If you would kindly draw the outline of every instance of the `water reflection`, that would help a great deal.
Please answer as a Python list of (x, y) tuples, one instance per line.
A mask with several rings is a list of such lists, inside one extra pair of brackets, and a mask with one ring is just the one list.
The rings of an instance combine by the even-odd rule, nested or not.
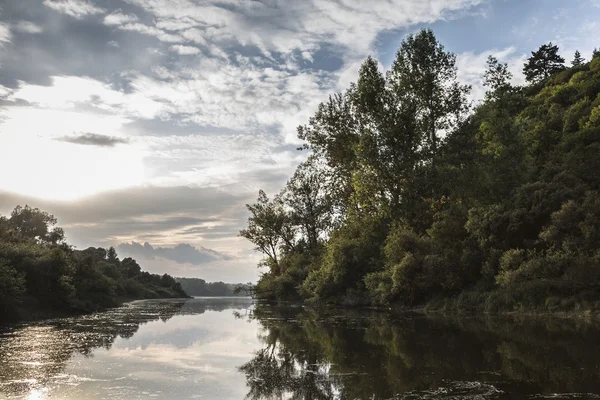
[[(160, 335), (160, 326), (152, 327), (150, 337), (144, 334), (136, 335), (142, 326), (155, 321), (165, 323), (177, 315), (193, 316), (202, 314), (207, 311), (240, 310), (250, 308), (251, 302), (246, 299), (221, 298), (203, 301), (197, 300), (151, 300), (130, 303), (123, 307), (100, 313), (79, 317), (50, 320), (34, 324), (26, 324), (0, 327), (0, 398), (4, 395), (11, 397), (33, 399), (44, 399), (50, 396), (50, 388), (57, 388), (81, 385), (82, 382), (98, 380), (94, 375), (101, 375), (96, 371), (90, 371), (90, 377), (81, 376), (78, 372), (89, 368), (97, 351), (105, 350), (104, 354), (112, 354), (129, 349), (147, 350), (149, 345), (156, 346), (167, 344), (175, 348), (187, 348), (202, 335), (196, 331), (186, 332), (185, 326), (177, 326), (168, 333)], [(119, 348), (108, 352), (119, 339)], [(73, 363), (81, 366), (80, 371), (73, 371)], [(123, 376), (129, 371), (120, 371)], [(168, 349), (162, 348), (165, 354)]]
[(121, 308), (94, 315), (0, 328), (0, 398), (37, 399), (207, 399), (232, 400), (295, 399), (299, 400), (354, 399), (382, 400), (386, 399), (543, 399), (600, 398), (600, 350), (597, 345), (600, 329), (597, 323), (579, 321), (530, 319), (461, 319), (427, 318), (415, 315), (399, 315), (379, 311), (337, 310), (319, 311), (298, 306), (273, 306), (239, 298), (221, 299), (168, 300), (136, 302)]
[(597, 345), (598, 325), (579, 321), (530, 319), (521, 321), (510, 319), (467, 320), (435, 319), (421, 317), (394, 316), (379, 312), (351, 312), (338, 310), (322, 313), (297, 307), (277, 308), (258, 305), (250, 318), (259, 321), (262, 328), (261, 339), (264, 345), (251, 360), (239, 368), (246, 376), (249, 389), (247, 399), (275, 399), (280, 398), (303, 399), (458, 399), (581, 398), (600, 398), (600, 350)]

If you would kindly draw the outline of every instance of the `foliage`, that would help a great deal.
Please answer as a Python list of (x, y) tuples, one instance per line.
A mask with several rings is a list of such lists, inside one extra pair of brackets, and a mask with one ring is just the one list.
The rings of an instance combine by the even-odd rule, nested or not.
[(558, 46), (554, 45), (550, 41), (550, 43), (542, 45), (537, 51), (533, 51), (531, 56), (527, 61), (524, 66), (523, 72), (528, 82), (538, 83), (544, 80), (565, 68), (564, 64), (565, 60), (558, 53)]
[[(249, 221), (249, 229), (268, 242), (269, 235), (280, 238), (276, 261), (269, 251), (263, 264), (271, 268), (257, 284), (257, 296), (272, 299), (302, 298), (309, 301), (348, 304), (439, 304), (442, 299), (454, 298), (456, 304), (491, 312), (521, 307), (544, 308), (548, 298), (561, 299), (600, 295), (600, 177), (594, 171), (600, 170), (600, 60), (597, 56), (587, 63), (579, 55), (573, 68), (566, 68), (556, 46), (548, 43), (533, 52), (524, 69), (530, 85), (513, 87), (507, 65), (490, 56), (483, 83), (489, 89), (483, 101), (469, 113), (468, 88), (457, 83), (454, 55), (446, 52), (431, 31), (425, 30), (404, 40), (389, 71), (384, 75), (375, 60), (369, 57), (360, 68), (357, 83), (323, 103), (307, 125), (299, 128), (299, 137), (307, 142), (304, 148), (311, 150), (310, 161), (301, 166), (278, 198), (281, 202), (273, 206), (262, 193)], [(279, 224), (266, 224), (263, 232), (252, 227), (263, 220), (261, 208), (273, 207)]]
[(47, 315), (89, 312), (115, 306), (128, 299), (171, 297), (186, 297), (185, 293), (174, 279), (167, 274), (159, 275), (142, 272), (140, 266), (131, 258), (119, 259), (114, 248), (105, 249), (91, 247), (84, 250), (75, 250), (66, 243), (62, 228), (56, 227), (57, 221), (53, 216), (36, 208), (17, 206), (11, 214), (10, 218), (0, 217), (0, 320), (14, 320), (39, 317)]
[(575, 52), (574, 57), (571, 63), (572, 66), (574, 67), (583, 65), (585, 63), (585, 59), (581, 56), (581, 54), (578, 50), (576, 51)]
[[(179, 283), (184, 291), (191, 296), (205, 296), (209, 297), (216, 296), (246, 296), (247, 294), (242, 288), (236, 291), (238, 287), (245, 286), (238, 284), (230, 284), (222, 282), (206, 282), (205, 280), (197, 278), (175, 278), (175, 281)], [(251, 284), (246, 284), (247, 287), (251, 287)]]
[[(280, 306), (276, 308), (265, 304), (257, 304), (250, 317), (261, 326), (259, 338), (263, 346), (238, 370), (245, 375), (248, 391), (246, 399), (333, 399), (420, 399), (443, 398), (453, 399), (498, 397), (499, 389), (513, 399), (524, 393), (595, 391), (600, 372), (596, 367), (600, 351), (597, 346), (597, 324), (583, 323), (579, 320), (536, 318), (456, 318), (438, 315), (416, 318), (382, 310), (314, 309), (307, 307)], [(455, 377), (481, 377), (482, 371), (495, 371), (489, 378), (494, 385), (489, 392), (480, 391), (483, 385), (465, 384)], [(460, 299), (464, 306), (479, 302), (477, 293), (467, 293)], [(560, 306), (560, 300), (554, 299), (550, 303)]]

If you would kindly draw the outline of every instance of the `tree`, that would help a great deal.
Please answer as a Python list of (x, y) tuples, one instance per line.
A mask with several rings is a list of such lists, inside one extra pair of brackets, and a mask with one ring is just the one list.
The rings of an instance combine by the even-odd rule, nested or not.
[(406, 93), (396, 91), (393, 85), (397, 82), (388, 75), (385, 79), (374, 60), (368, 58), (360, 69), (358, 82), (353, 98), (357, 111), (357, 120), (360, 127), (360, 143), (356, 150), (358, 163), (354, 175), (355, 196), (358, 203), (363, 210), (377, 211), (383, 209), (387, 212), (399, 210), (399, 206), (406, 198), (406, 185), (413, 173), (415, 165), (428, 156), (418, 152), (425, 144), (426, 136), (418, 127), (416, 102), (408, 101), (402, 96)]
[(389, 72), (387, 78), (390, 89), (402, 104), (412, 103), (415, 107), (416, 124), (425, 141), (424, 148), (430, 161), (434, 161), (440, 145), (440, 136), (443, 132), (451, 130), (456, 127), (468, 109), (466, 94), (470, 91), (470, 86), (460, 85), (457, 78), (456, 57), (453, 53), (445, 51), (444, 47), (437, 40), (433, 32), (429, 29), (422, 30), (416, 35), (410, 35), (403, 41)]
[(52, 215), (42, 211), (37, 208), (32, 208), (27, 205), (25, 207), (17, 206), (12, 212), (8, 224), (16, 234), (24, 238), (35, 239), (48, 244), (61, 244), (64, 240), (64, 232), (62, 228), (54, 227), (57, 223), (57, 219)]
[(593, 60), (594, 59), (598, 57), (600, 57), (600, 50), (596, 48), (594, 48), (592, 56)]
[(565, 69), (564, 63), (565, 61), (558, 53), (559, 48), (551, 42), (543, 45), (536, 51), (532, 52), (532, 55), (524, 65), (523, 71), (528, 82), (537, 83), (546, 79), (555, 73)]
[(240, 235), (256, 245), (256, 249), (266, 255), (271, 263), (272, 270), (277, 275), (282, 272), (280, 266), (278, 256), (281, 245), (293, 246), (294, 233), (289, 222), (289, 216), (285, 213), (281, 199), (277, 197), (272, 201), (270, 201), (264, 191), (260, 189), (258, 198), (256, 203), (245, 205), (251, 214), (248, 220), (248, 224), (247, 228), (240, 231)]
[(573, 61), (571, 63), (573, 67), (580, 66), (584, 64), (585, 60), (581, 55), (581, 53), (577, 50), (575, 52)]
[(112, 246), (108, 249), (107, 253), (106, 258), (109, 263), (113, 264), (117, 264), (119, 261), (115, 248)]
[(123, 272), (126, 277), (131, 278), (135, 277), (141, 274), (141, 268), (139, 264), (133, 259), (129, 257), (123, 259), (121, 263), (121, 267)]
[(329, 97), (328, 101), (320, 104), (314, 116), (310, 118), (309, 123), (298, 127), (298, 137), (307, 142), (301, 149), (310, 149), (314, 157), (324, 161), (331, 171), (331, 179), (335, 184), (337, 194), (336, 198), (338, 205), (344, 208), (348, 208), (353, 191), (352, 180), (352, 174), (356, 166), (356, 150), (359, 140), (359, 134), (357, 130), (356, 113), (351, 99), (353, 87), (344, 93), (338, 93)]
[(282, 196), (282, 200), (291, 210), (291, 223), (299, 227), (306, 237), (309, 248), (314, 249), (318, 247), (319, 240), (325, 232), (331, 229), (333, 215), (333, 205), (331, 197), (327, 190), (328, 189), (327, 182), (328, 178), (323, 170), (316, 166), (317, 161), (313, 156), (297, 168), (295, 174), (288, 182)]
[(508, 92), (512, 89), (510, 82), (513, 76), (511, 72), (508, 69), (508, 65), (505, 63), (500, 63), (496, 57), (490, 55), (487, 60), (487, 64), (488, 68), (484, 74), (484, 86), (485, 86), (491, 89), (485, 95), (490, 99), (498, 99)]
[(0, 259), (0, 319), (12, 317), (16, 314), (16, 310), (21, 302), (21, 295), (25, 293), (26, 291), (24, 274), (18, 273), (16, 269), (7, 262), (7, 261)]

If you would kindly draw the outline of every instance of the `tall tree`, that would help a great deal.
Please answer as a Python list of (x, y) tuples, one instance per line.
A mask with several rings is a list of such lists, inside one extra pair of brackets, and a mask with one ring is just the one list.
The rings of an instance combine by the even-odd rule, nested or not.
[(282, 197), (284, 202), (291, 210), (291, 222), (299, 227), (304, 234), (311, 250), (317, 248), (320, 238), (330, 230), (334, 216), (334, 206), (329, 189), (328, 180), (330, 179), (321, 167), (317, 166), (318, 160), (314, 157), (310, 157), (307, 161), (299, 166), (292, 178), (288, 181)]
[(64, 232), (62, 228), (56, 227), (57, 219), (52, 215), (38, 209), (26, 205), (25, 207), (17, 206), (12, 212), (8, 224), (12, 230), (20, 236), (27, 238), (39, 240), (41, 242), (51, 244), (61, 244), (64, 240)]
[(552, 42), (542, 45), (537, 51), (533, 51), (532, 55), (524, 65), (523, 72), (528, 82), (538, 83), (546, 79), (555, 73), (565, 69), (564, 65), (565, 61), (558, 53), (559, 49), (557, 45), (553, 45)]
[(106, 258), (109, 263), (113, 264), (117, 264), (119, 261), (115, 248), (112, 246), (108, 249), (107, 253), (107, 257)]
[(360, 141), (357, 150), (358, 163), (354, 176), (356, 199), (363, 209), (380, 210), (382, 206), (388, 211), (400, 211), (399, 205), (405, 198), (407, 183), (410, 179), (416, 165), (423, 157), (417, 150), (424, 144), (424, 136), (417, 126), (417, 105), (411, 101), (406, 101), (391, 87), (389, 82), (379, 70), (377, 63), (369, 57), (360, 69), (358, 83), (352, 97), (357, 111), (357, 117), (360, 133)]
[(580, 66), (584, 64), (585, 60), (581, 55), (581, 53), (577, 50), (575, 52), (573, 61), (571, 62), (572, 66), (577, 67), (575, 66)]
[(488, 68), (484, 74), (484, 85), (490, 89), (486, 94), (487, 99), (497, 100), (512, 89), (510, 82), (512, 78), (512, 74), (508, 69), (508, 65), (505, 63), (500, 63), (496, 57), (490, 55), (487, 60), (487, 64)]
[(592, 56), (593, 60), (594, 59), (598, 57), (600, 57), (600, 50), (596, 48), (594, 48)]
[(268, 257), (269, 265), (275, 275), (280, 275), (281, 271), (278, 254), (282, 245), (293, 246), (292, 242), (295, 234), (291, 228), (289, 217), (285, 211), (281, 200), (278, 196), (272, 201), (270, 201), (264, 191), (260, 189), (258, 198), (256, 203), (245, 205), (252, 215), (248, 219), (248, 227), (239, 232), (240, 236), (246, 238), (256, 246), (256, 250), (260, 251)]
[(352, 183), (352, 174), (356, 166), (356, 147), (359, 141), (355, 112), (351, 97), (353, 88), (343, 93), (338, 93), (329, 97), (328, 101), (320, 104), (314, 116), (310, 118), (309, 123), (298, 127), (298, 137), (307, 142), (303, 148), (311, 150), (314, 156), (325, 161), (331, 171), (332, 179), (336, 182), (339, 204), (343, 207), (348, 207), (353, 190)]
[(423, 135), (425, 140), (424, 147), (430, 160), (434, 161), (440, 145), (440, 137), (443, 133), (455, 128), (467, 111), (468, 107), (466, 96), (470, 88), (459, 83), (457, 78), (456, 57), (453, 53), (445, 51), (444, 47), (437, 40), (432, 30), (421, 30), (417, 35), (409, 35), (402, 43), (387, 77), (390, 88), (403, 104), (410, 102), (414, 104), (417, 127)]

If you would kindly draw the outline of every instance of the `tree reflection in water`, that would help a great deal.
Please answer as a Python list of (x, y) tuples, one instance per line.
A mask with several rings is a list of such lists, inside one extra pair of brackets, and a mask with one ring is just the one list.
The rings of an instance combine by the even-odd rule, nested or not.
[(188, 315), (201, 314), (208, 310), (213, 311), (248, 308), (251, 303), (238, 299), (213, 299), (204, 302), (172, 299), (167, 301), (163, 299), (132, 302), (122, 307), (91, 315), (43, 321), (38, 323), (13, 325), (0, 328), (0, 398), (2, 393), (12, 397), (44, 391), (48, 384), (70, 384), (73, 377), (63, 373), (68, 362), (76, 353), (92, 358), (94, 350), (101, 348), (110, 349), (116, 338), (131, 338), (143, 324), (153, 321), (161, 320), (165, 322), (176, 315)]
[(259, 303), (249, 318), (258, 320), (262, 328), (261, 339), (265, 345), (251, 360), (240, 367), (246, 378), (249, 389), (247, 398), (252, 400), (285, 398), (309, 400), (332, 399), (515, 399), (549, 395), (553, 398), (572, 398), (579, 395), (585, 398), (600, 398), (590, 394), (600, 393), (600, 350), (597, 345), (599, 325), (583, 321), (529, 318), (524, 320), (502, 318), (470, 319), (426, 318), (422, 316), (394, 315), (382, 312), (333, 310), (322, 312), (296, 307), (274, 307)]

